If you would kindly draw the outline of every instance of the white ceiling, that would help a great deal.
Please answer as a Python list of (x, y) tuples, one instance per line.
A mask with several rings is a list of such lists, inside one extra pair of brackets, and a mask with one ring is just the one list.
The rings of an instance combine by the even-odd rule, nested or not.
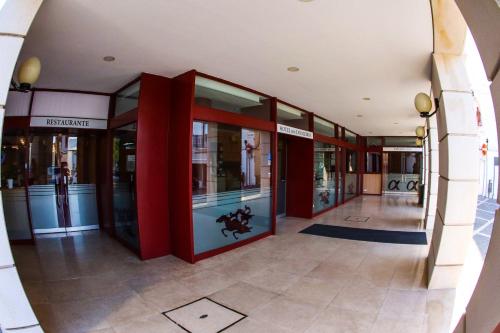
[[(429, 0), (317, 0), (307, 3), (296, 0), (163, 0), (45, 0), (28, 34), (20, 59), (33, 55), (40, 57), (43, 65), (38, 87), (112, 92), (143, 71), (171, 77), (192, 69), (223, 78), (279, 98), (327, 118), (363, 135), (414, 135), (414, 127), (423, 123), (413, 108), (413, 98), (419, 91), (430, 92), (430, 61), (433, 45), (431, 12)], [(101, 59), (107, 55), (116, 56), (116, 62), (108, 63)], [(299, 66), (300, 72), (292, 73), (285, 69), (291, 66)], [(363, 101), (362, 97), (370, 97), (371, 101)]]

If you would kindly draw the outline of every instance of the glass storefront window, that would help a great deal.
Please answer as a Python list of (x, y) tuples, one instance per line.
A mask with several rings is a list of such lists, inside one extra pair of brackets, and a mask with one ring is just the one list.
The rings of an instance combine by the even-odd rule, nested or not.
[(203, 77), (197, 76), (195, 80), (195, 104), (202, 106), (240, 114), (251, 117), (267, 120), (271, 120), (271, 100), (267, 97), (230, 85)]
[(384, 146), (389, 147), (416, 147), (416, 137), (384, 137)]
[(357, 144), (357, 135), (347, 130), (345, 132), (345, 141), (346, 141), (352, 144)]
[(313, 214), (334, 206), (336, 201), (336, 194), (335, 173), (336, 167), (335, 146), (330, 144), (314, 141), (314, 178), (313, 201)]
[(277, 103), (277, 122), (281, 124), (305, 130), (309, 130), (309, 120), (308, 113), (294, 108), (282, 103)]
[(367, 146), (370, 147), (378, 146), (382, 146), (382, 138), (380, 137), (367, 137)]
[(3, 137), (1, 156), (1, 189), (5, 219), (8, 236), (10, 240), (24, 240), (31, 239), (31, 228), (29, 223), (28, 210), (25, 186), (25, 172), (26, 154), (28, 146), (28, 141), (25, 136), (17, 135), (10, 135), (7, 133)]
[(346, 170), (345, 181), (345, 190), (344, 188), (345, 198), (343, 199), (347, 200), (357, 195), (358, 178), (357, 171), (357, 152), (347, 149), (346, 152), (346, 167), (345, 172)]
[(381, 173), (381, 162), (382, 164), (381, 157), (381, 153), (370, 152), (366, 152), (366, 173)]
[(314, 119), (314, 132), (323, 135), (330, 137), (335, 137), (335, 126), (334, 124), (315, 116)]
[(116, 94), (115, 106), (114, 115), (115, 117), (125, 113), (134, 109), (138, 107), (139, 94), (140, 90), (140, 81), (137, 82), (123, 89)]
[(272, 222), (271, 213), (271, 138), (270, 133), (251, 129), (247, 129), (235, 126), (215, 123), (194, 121), (193, 126), (192, 178), (193, 195), (192, 199), (194, 240), (194, 253), (199, 254), (244, 240), (270, 231)]
[(408, 152), (389, 152), (387, 156), (388, 168), (385, 190), (389, 192), (417, 192), (419, 181), (420, 183), (420, 172), (422, 156), (422, 153)]
[(134, 249), (139, 250), (139, 235), (137, 218), (136, 181), (136, 123), (131, 124), (114, 130), (113, 143), (113, 211), (114, 225), (116, 236)]

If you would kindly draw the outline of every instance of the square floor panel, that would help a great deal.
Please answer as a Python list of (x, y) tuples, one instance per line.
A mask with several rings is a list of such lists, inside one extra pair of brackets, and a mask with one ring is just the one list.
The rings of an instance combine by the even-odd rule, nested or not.
[(164, 315), (187, 332), (194, 333), (216, 333), (221, 332), (238, 322), (247, 316), (222, 305), (207, 298), (202, 298), (198, 300), (169, 311), (163, 312)]
[(352, 222), (367, 222), (369, 219), (369, 217), (357, 216), (349, 216), (345, 218), (345, 221)]

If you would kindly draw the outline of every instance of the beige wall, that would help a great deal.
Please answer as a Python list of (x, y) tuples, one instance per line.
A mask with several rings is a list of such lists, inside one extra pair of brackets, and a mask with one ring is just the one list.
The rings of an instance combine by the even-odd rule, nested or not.
[[(477, 286), (466, 309), (465, 316), (454, 332), (482, 333), (490, 333), (500, 321), (500, 213), (497, 211), (489, 247)], [(497, 130), (500, 125), (500, 81), (498, 73), (500, 61), (500, 9), (495, 0), (456, 0), (458, 5), (474, 37), (486, 70), (488, 77), (492, 82), (491, 89), (497, 122)]]

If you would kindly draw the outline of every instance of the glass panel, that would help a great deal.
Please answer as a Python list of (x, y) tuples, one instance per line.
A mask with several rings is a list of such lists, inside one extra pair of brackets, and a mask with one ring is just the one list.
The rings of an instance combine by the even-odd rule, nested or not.
[(193, 146), (192, 159), (193, 195), (194, 253), (198, 254), (235, 243), (271, 230), (271, 135), (267, 132), (242, 128), (234, 126), (213, 123), (193, 122), (193, 129)]
[(367, 137), (367, 146), (369, 147), (378, 146), (382, 146), (382, 138), (380, 137)]
[(416, 137), (384, 137), (384, 142), (385, 140), (384, 146), (391, 147), (416, 147)]
[(315, 116), (314, 119), (314, 132), (323, 135), (331, 137), (335, 137), (335, 125), (320, 118)]
[(25, 166), (27, 147), (27, 139), (25, 136), (9, 135), (5, 135), (2, 140), (1, 177), (3, 206), (7, 231), (10, 240), (20, 240), (31, 239), (31, 233), (28, 215), (28, 208), (26, 199), (25, 180)]
[(419, 181), (420, 183), (420, 170), (422, 155), (421, 153), (403, 152), (388, 152), (388, 171), (385, 190), (389, 192), (417, 192)]
[(313, 193), (313, 213), (319, 212), (335, 205), (336, 199), (335, 168), (336, 170), (335, 146), (333, 145), (315, 141), (314, 144), (314, 175), (315, 179)]
[(140, 88), (140, 79), (139, 81), (124, 89), (118, 92), (116, 96), (114, 115), (115, 117), (132, 110), (137, 108), (138, 104)]
[(357, 152), (347, 149), (346, 154), (346, 165), (345, 196), (345, 200), (349, 199), (357, 195)]
[(345, 141), (346, 141), (353, 144), (357, 144), (357, 135), (351, 132), (346, 130), (345, 133)]
[[(338, 201), (339, 203), (344, 201), (344, 191), (342, 170), (340, 169), (338, 173), (338, 185), (339, 183), (338, 190), (339, 194), (338, 195)], [(344, 165), (345, 167), (345, 163), (343, 160), (343, 148), (339, 146), (337, 147), (339, 160), (339, 165)]]
[(366, 173), (381, 173), (381, 155), (380, 153), (376, 153), (368, 152), (366, 155)]
[(32, 223), (33, 228), (35, 233), (56, 232), (65, 232), (67, 214), (64, 209), (65, 202), (64, 191), (64, 177), (61, 166), (62, 162), (61, 157), (66, 148), (62, 139), (62, 135), (52, 134), (46, 134), (42, 135), (35, 135), (30, 139), (29, 162), (29, 186), (28, 190)]
[(116, 236), (138, 251), (139, 249), (139, 236), (137, 219), (136, 202), (135, 164), (136, 156), (136, 123), (134, 123), (114, 130), (113, 145), (113, 210), (114, 224)]
[(281, 124), (301, 129), (305, 130), (309, 130), (309, 120), (308, 113), (296, 109), (281, 103), (277, 103), (277, 122)]
[(252, 92), (223, 83), (198, 76), (197, 75), (195, 83), (195, 103), (198, 105), (231, 112), (265, 120), (271, 120), (270, 103), (270, 99)]

